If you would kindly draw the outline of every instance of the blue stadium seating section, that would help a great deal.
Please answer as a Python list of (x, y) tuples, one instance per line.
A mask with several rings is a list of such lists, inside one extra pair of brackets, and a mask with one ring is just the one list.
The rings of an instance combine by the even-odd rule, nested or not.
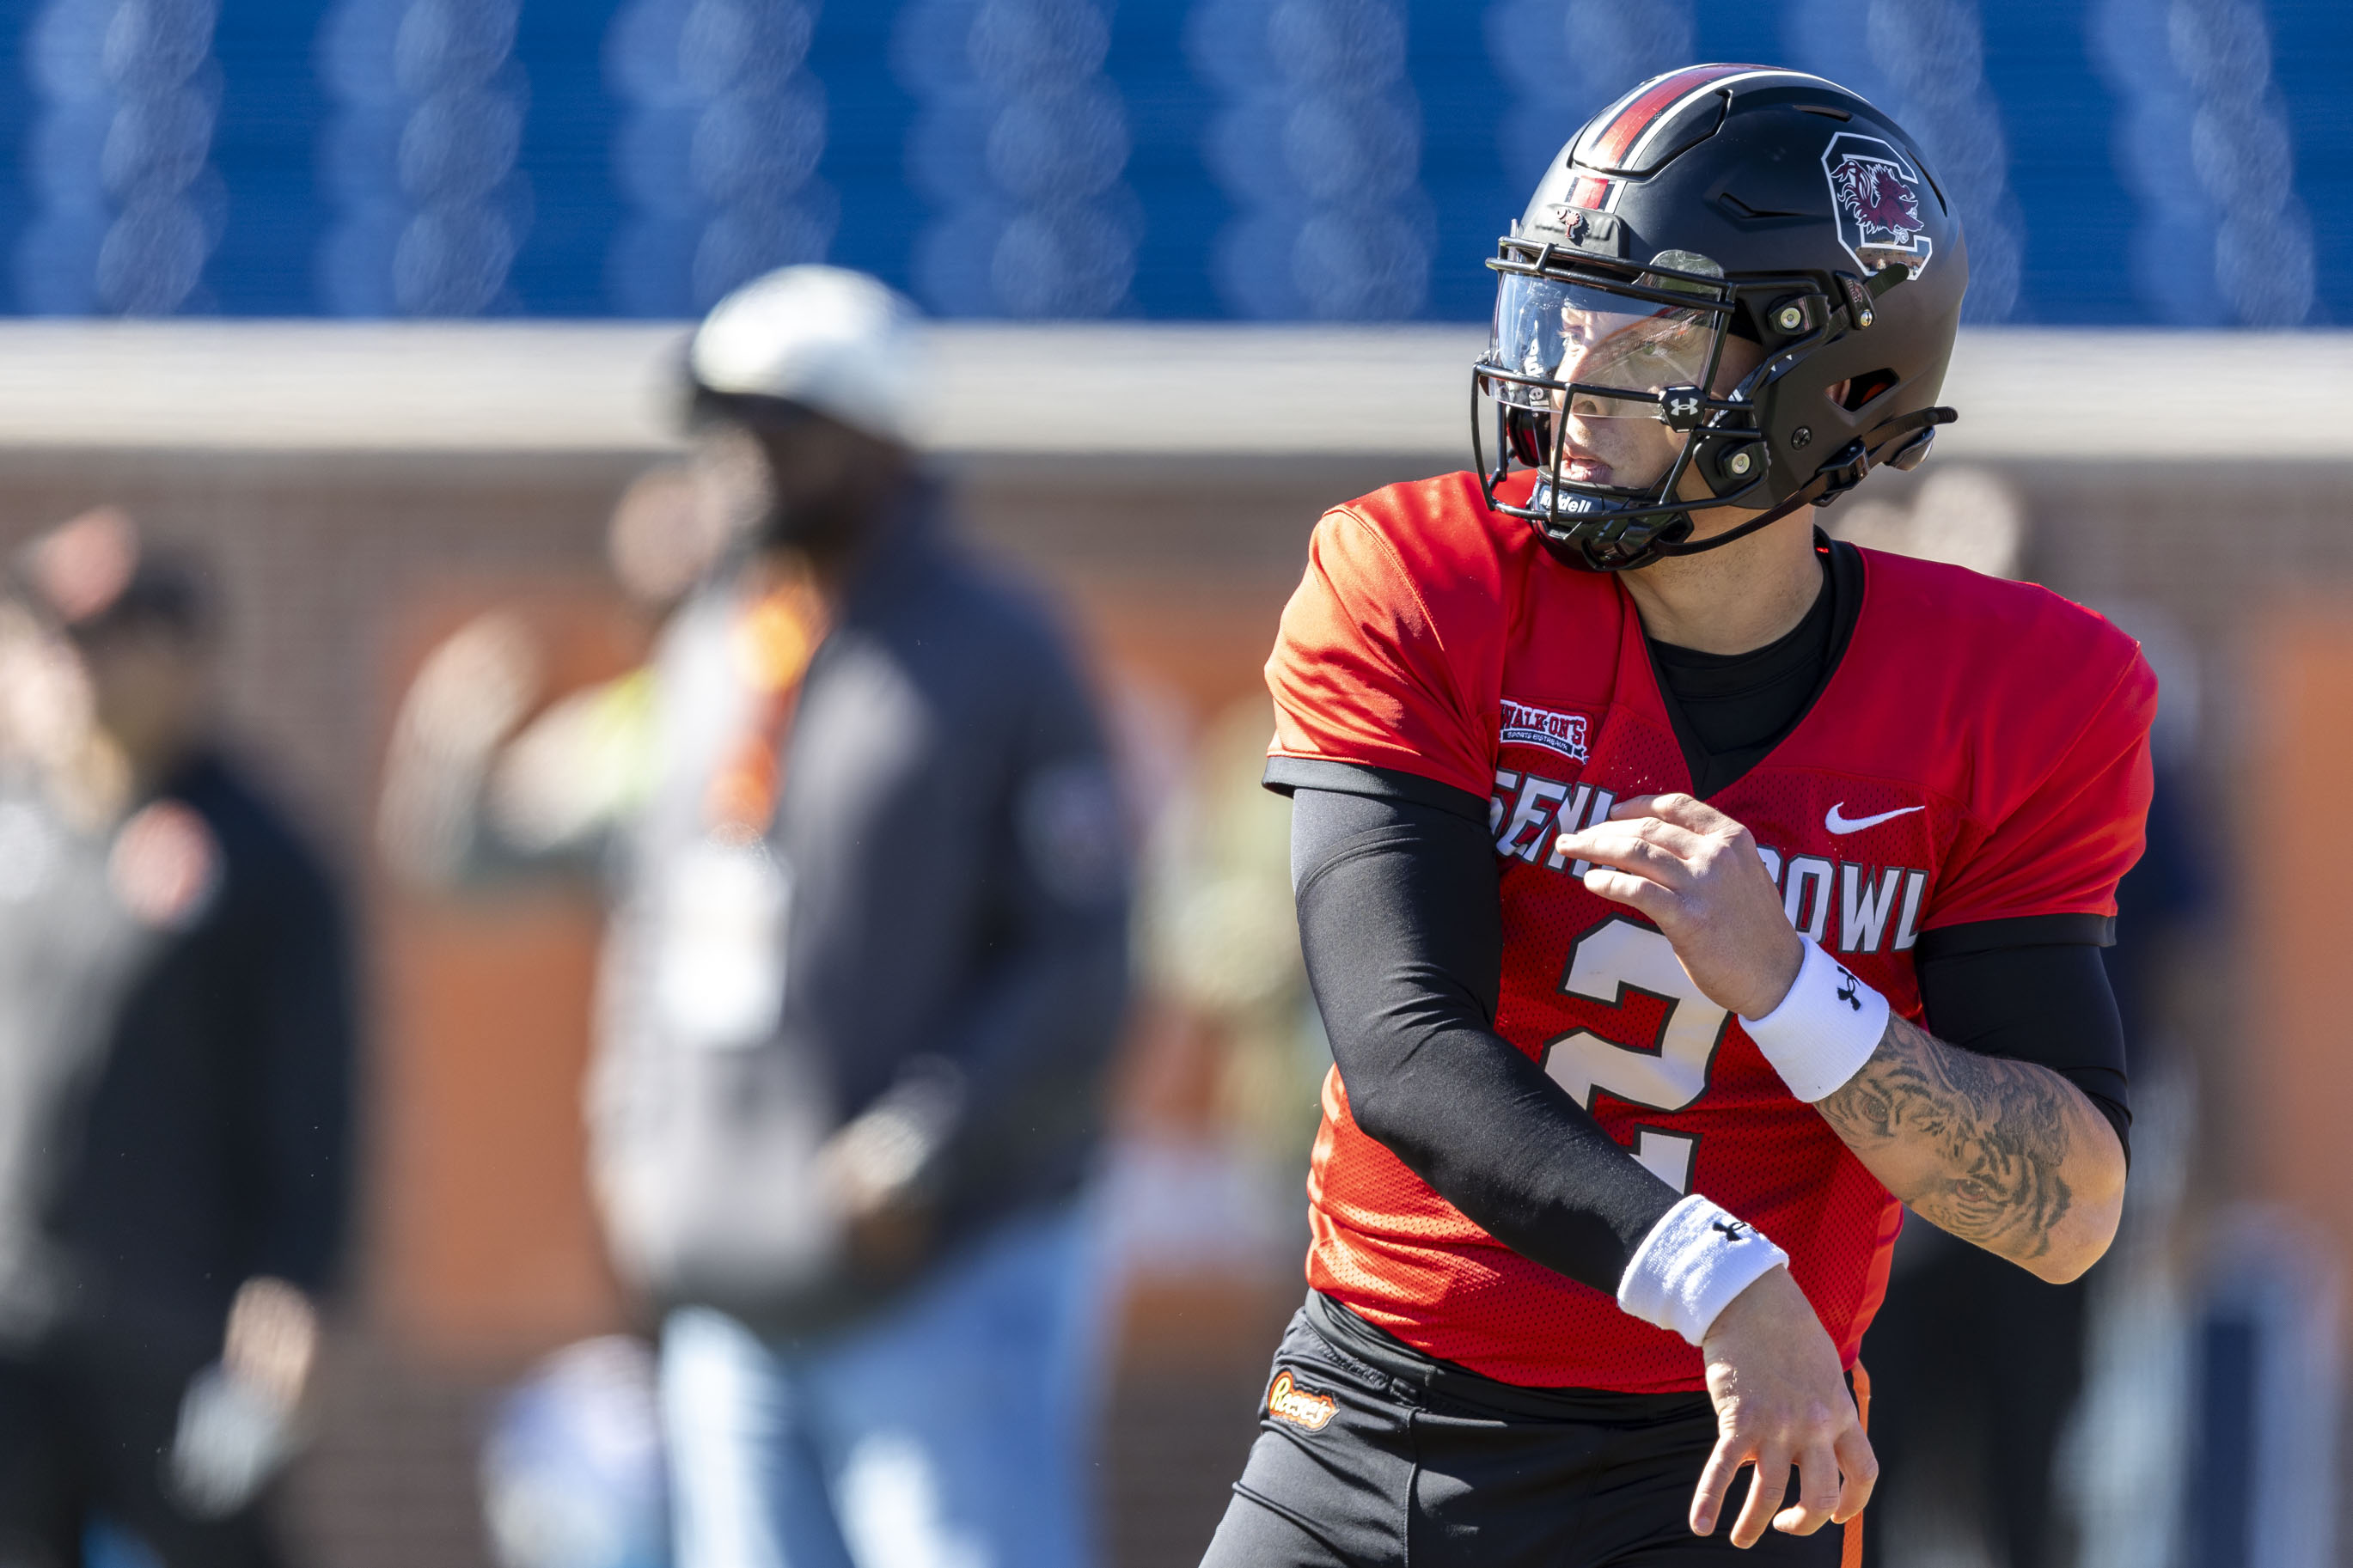
[(1976, 260), (1978, 319), (2040, 323), (2281, 327), (2353, 320), (2353, 6), (2341, 0), (0, 0), (0, 314), (685, 316), (765, 266), (818, 257), (874, 270), (947, 316), (1307, 320), (1476, 320), (1491, 296), (1481, 262), (1540, 165), (1583, 117), (1641, 76), (1698, 58), (1790, 64), (1841, 79), (1905, 118), (1963, 205)]

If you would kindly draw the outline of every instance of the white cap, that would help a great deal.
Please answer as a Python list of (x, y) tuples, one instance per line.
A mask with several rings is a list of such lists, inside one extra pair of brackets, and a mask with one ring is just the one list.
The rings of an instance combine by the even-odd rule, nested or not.
[(913, 306), (878, 279), (862, 273), (823, 265), (798, 265), (773, 271), (744, 285), (716, 304), (695, 334), (688, 355), (691, 374), (701, 386), (720, 394), (786, 398), (873, 436), (903, 442), (907, 437), (920, 339)]

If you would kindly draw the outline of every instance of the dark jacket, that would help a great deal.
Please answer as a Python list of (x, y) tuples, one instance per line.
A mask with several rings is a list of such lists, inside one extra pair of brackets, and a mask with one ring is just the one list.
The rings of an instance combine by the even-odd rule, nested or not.
[(343, 1246), (348, 1205), (353, 1030), (351, 967), (343, 907), (322, 868), (277, 812), (220, 756), (197, 756), (124, 826), (100, 835), (77, 830), (32, 787), (0, 788), (0, 1342), (26, 1343), (63, 1322), (172, 1340), (215, 1353), (229, 1300), (244, 1279), (266, 1273), (316, 1292), (330, 1286)]
[(1127, 969), (1125, 837), (1102, 733), (1062, 637), (1032, 597), (979, 564), (943, 535), (929, 495), (917, 495), (870, 555), (808, 668), (782, 756), (781, 802), (754, 868), (712, 847), (703, 809), (712, 771), (743, 732), (743, 696), (728, 667), (733, 596), (723, 585), (681, 610), (657, 658), (659, 777), (621, 847), (620, 888), (604, 972), (604, 1027), (593, 1104), (598, 1174), (617, 1256), (659, 1300), (715, 1304), (774, 1331), (800, 1331), (854, 1316), (887, 1293), (846, 1268), (813, 1160), (827, 1136), (891, 1096), (902, 1097), (937, 1138), (927, 1180), (940, 1207), (935, 1258), (1009, 1215), (1073, 1194), (1099, 1139), (1103, 1075), (1123, 1015)]

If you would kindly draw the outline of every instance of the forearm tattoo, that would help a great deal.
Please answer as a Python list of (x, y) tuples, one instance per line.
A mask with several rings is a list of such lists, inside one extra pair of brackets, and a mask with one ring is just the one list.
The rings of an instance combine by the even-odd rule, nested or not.
[(1859, 1155), (1897, 1144), (1933, 1157), (1926, 1173), (1894, 1194), (1915, 1212), (1953, 1235), (2021, 1262), (2043, 1257), (2073, 1200), (2063, 1173), (2073, 1142), (2072, 1086), (2046, 1068), (1948, 1047), (1901, 1016), (1893, 1016), (1877, 1050), (1852, 1079), (1817, 1107)]

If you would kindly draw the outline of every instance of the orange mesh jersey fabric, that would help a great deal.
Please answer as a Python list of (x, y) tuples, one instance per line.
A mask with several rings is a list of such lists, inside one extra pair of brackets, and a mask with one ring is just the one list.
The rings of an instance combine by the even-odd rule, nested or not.
[[(1701, 1192), (1778, 1242), (1849, 1365), (1882, 1295), (1900, 1207), (1810, 1107), (1792, 1099), (1734, 1019), (1692, 987), (1662, 936), (1630, 910), (1592, 895), (1552, 844), (1623, 799), (1690, 786), (1635, 614), (1616, 579), (1563, 568), (1520, 521), (1487, 511), (1472, 475), (1456, 474), (1380, 490), (1325, 516), (1266, 671), (1278, 712), (1273, 754), (1398, 769), (1489, 797), (1506, 937), (1497, 1026), (1649, 1166), (1683, 1189)], [(1816, 705), (1765, 761), (1712, 801), (1754, 832), (1793, 921), (1916, 1020), (1913, 951), (1921, 932), (1944, 925), (2056, 913), (2114, 914), (2116, 883), (2140, 854), (2156, 682), (2132, 642), (2099, 617), (2041, 588), (1866, 551), (1864, 599), (1850, 647)], [(1311, 1172), (1311, 1284), (1425, 1352), (1521, 1385), (1660, 1392), (1704, 1387), (1698, 1351), (1493, 1240), (1355, 1125), (1336, 1071), (1327, 1080)]]

